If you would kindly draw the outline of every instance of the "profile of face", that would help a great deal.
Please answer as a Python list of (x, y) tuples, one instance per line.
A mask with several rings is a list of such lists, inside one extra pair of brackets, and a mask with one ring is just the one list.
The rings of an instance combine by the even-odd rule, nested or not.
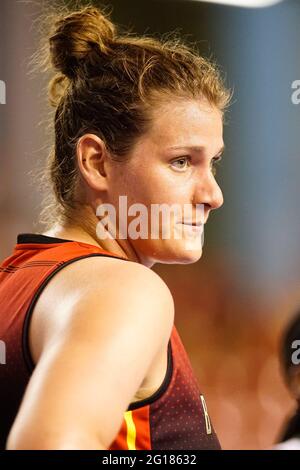
[[(101, 188), (102, 196), (94, 197), (94, 207), (100, 203), (111, 204), (116, 208), (116, 221), (119, 228), (121, 215), (120, 208), (120, 196), (127, 196), (127, 209), (138, 203), (147, 210), (147, 234), (143, 229), (143, 237), (132, 236), (127, 230), (126, 239), (118, 240), (119, 232), (116, 238), (121, 245), (129, 243), (143, 264), (150, 265), (157, 263), (194, 263), (201, 257), (204, 225), (207, 221), (211, 210), (219, 208), (223, 203), (223, 195), (216, 181), (214, 167), (223, 150), (223, 123), (221, 111), (204, 101), (174, 100), (162, 104), (153, 111), (152, 124), (148, 132), (140, 137), (131, 151), (129, 158), (120, 163), (108, 158), (102, 165), (102, 180), (93, 184), (94, 191)], [(177, 210), (166, 212), (167, 217), (160, 216), (157, 220), (157, 212), (152, 207), (176, 207)], [(127, 213), (127, 228), (137, 217), (138, 213)], [(153, 236), (150, 225), (158, 227), (159, 236)], [(90, 184), (92, 179), (85, 178)]]

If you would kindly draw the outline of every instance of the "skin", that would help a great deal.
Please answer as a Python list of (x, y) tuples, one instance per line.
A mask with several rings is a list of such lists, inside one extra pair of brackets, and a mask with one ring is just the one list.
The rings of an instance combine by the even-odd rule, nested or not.
[[(175, 101), (160, 105), (153, 117), (152, 128), (138, 140), (127, 162), (117, 163), (110, 158), (101, 139), (92, 134), (83, 135), (77, 144), (77, 155), (83, 191), (85, 212), (77, 215), (73, 222), (56, 226), (45, 234), (91, 244), (127, 258), (128, 262), (118, 259), (96, 257), (83, 259), (67, 266), (53, 277), (42, 292), (34, 309), (29, 328), (29, 342), (31, 354), (36, 365), (7, 441), (7, 449), (108, 449), (121, 427), (124, 412), (135, 397), (148, 396), (160, 386), (165, 376), (167, 360), (167, 347), (174, 322), (174, 302), (169, 289), (160, 277), (149, 268), (156, 262), (173, 263), (189, 263), (197, 261), (201, 257), (202, 249), (199, 241), (192, 238), (193, 250), (187, 250), (185, 240), (117, 239), (99, 240), (96, 235), (96, 207), (101, 203), (110, 203), (118, 207), (118, 196), (125, 193), (128, 197), (128, 207), (136, 201), (148, 207), (153, 203), (181, 204), (204, 205), (204, 224), (207, 220), (210, 212), (223, 204), (222, 194), (213, 174), (212, 163), (223, 147), (222, 130), (222, 116), (219, 110), (204, 103), (193, 101)], [(181, 157), (189, 155), (190, 165)], [(170, 223), (174, 225), (181, 221), (174, 218)], [(202, 150), (190, 150), (190, 145)], [(169, 149), (175, 146), (181, 149)]]
[(9, 450), (24, 449), (107, 449), (117, 434), (122, 422), (124, 413), (141, 384), (148, 385), (144, 380), (152, 366), (166, 350), (174, 319), (173, 299), (167, 287), (154, 272), (137, 263), (107, 258), (87, 258), (71, 264), (55, 275), (43, 292), (33, 313), (30, 328), (30, 338), (37, 338), (39, 354), (31, 347), (36, 366), (32, 374), (15, 421), (9, 434), (6, 446)]
[[(130, 158), (122, 163), (113, 161), (108, 154), (102, 140), (93, 134), (86, 134), (79, 140), (77, 148), (78, 165), (81, 173), (86, 196), (85, 202), (89, 209), (84, 216), (76, 220), (89, 220), (85, 227), (76, 224), (55, 227), (45, 234), (90, 242), (110, 251), (150, 267), (157, 263), (193, 263), (201, 258), (202, 250), (198, 235), (190, 238), (192, 246), (188, 251), (185, 244), (190, 233), (186, 230), (180, 240), (172, 239), (129, 239), (100, 240), (96, 234), (96, 226), (99, 219), (95, 215), (98, 204), (109, 203), (118, 209), (120, 195), (127, 195), (129, 206), (137, 202), (143, 204), (151, 215), (151, 204), (179, 204), (183, 209), (185, 204), (190, 204), (192, 208), (192, 220), (196, 219), (196, 204), (203, 204), (203, 223), (206, 223), (211, 210), (219, 208), (223, 203), (223, 195), (214, 177), (213, 164), (218, 160), (224, 146), (222, 135), (223, 124), (221, 111), (207, 103), (192, 101), (178, 101), (162, 104), (153, 116), (153, 123), (150, 131), (140, 138), (130, 154)], [(171, 234), (181, 221), (181, 217), (171, 219)], [(148, 180), (145, 185), (145, 174)], [(198, 146), (199, 150), (191, 149)], [(117, 222), (119, 218), (117, 210)]]
[(289, 369), (288, 372), (286, 382), (291, 393), (294, 398), (299, 402), (300, 402), (300, 367), (295, 367), (295, 366)]

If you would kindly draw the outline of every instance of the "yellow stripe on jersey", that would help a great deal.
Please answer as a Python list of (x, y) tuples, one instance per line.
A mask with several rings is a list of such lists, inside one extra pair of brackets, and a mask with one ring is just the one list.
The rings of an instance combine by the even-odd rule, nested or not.
[(124, 413), (124, 417), (127, 427), (127, 442), (128, 450), (136, 450), (136, 428), (135, 424), (133, 420), (132, 411), (127, 411)]

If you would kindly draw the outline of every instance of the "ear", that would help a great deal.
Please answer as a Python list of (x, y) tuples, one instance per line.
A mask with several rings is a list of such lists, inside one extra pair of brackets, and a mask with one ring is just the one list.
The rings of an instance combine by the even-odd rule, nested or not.
[(90, 188), (100, 191), (106, 189), (107, 176), (106, 171), (106, 164), (108, 153), (107, 149), (103, 140), (94, 134), (86, 134), (81, 136), (77, 143), (76, 150), (78, 166), (83, 178)]

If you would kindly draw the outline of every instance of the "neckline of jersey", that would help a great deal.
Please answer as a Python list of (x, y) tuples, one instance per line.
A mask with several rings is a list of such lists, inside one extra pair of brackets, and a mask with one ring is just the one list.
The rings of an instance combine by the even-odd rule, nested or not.
[(74, 243), (82, 245), (98, 250), (103, 253), (123, 260), (129, 261), (128, 259), (115, 253), (106, 250), (91, 244), (74, 240), (58, 238), (59, 237), (54, 237), (37, 233), (21, 233), (17, 235), (17, 243), (16, 248), (19, 248), (19, 245), (39, 245), (41, 244), (52, 245), (64, 243)]

